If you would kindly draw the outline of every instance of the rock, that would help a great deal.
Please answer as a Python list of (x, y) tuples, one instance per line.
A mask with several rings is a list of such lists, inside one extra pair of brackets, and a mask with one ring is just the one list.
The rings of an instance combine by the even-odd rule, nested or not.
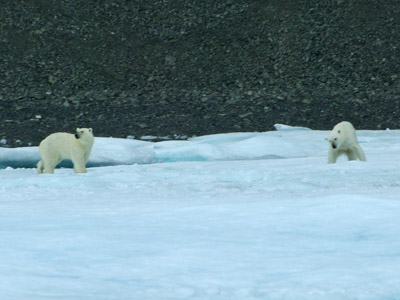
[[(400, 7), (395, 0), (382, 1), (372, 0), (366, 5), (358, 1), (308, 1), (302, 5), (277, 1), (192, 1), (176, 0), (139, 2), (134, 5), (128, 1), (60, 1), (56, 10), (50, 0), (38, 1), (5, 1), (1, 8), (2, 31), (0, 42), (4, 47), (1, 64), (4, 76), (0, 76), (0, 119), (14, 121), (2, 123), (2, 134), (10, 146), (17, 146), (16, 140), (36, 145), (49, 133), (62, 130), (69, 131), (84, 124), (94, 124), (96, 135), (117, 137), (136, 136), (189, 136), (238, 131), (258, 131), (273, 130), (273, 124), (280, 123), (329, 130), (335, 124), (345, 119), (361, 129), (400, 128), (400, 84), (398, 54), (400, 47)], [(46, 116), (40, 119), (31, 118), (36, 115)]]

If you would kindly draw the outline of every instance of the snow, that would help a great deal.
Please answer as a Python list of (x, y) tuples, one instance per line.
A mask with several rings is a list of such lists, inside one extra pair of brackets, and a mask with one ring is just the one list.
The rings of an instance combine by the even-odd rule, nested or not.
[(359, 141), (367, 156), (367, 162), (339, 160), (337, 164), (327, 165), (327, 132), (276, 124), (277, 131), (257, 133), (232, 133), (198, 137), (183, 141), (164, 141), (156, 143), (128, 139), (96, 138), (87, 174), (75, 174), (71, 168), (58, 168), (54, 174), (37, 175), (34, 166), (39, 158), (38, 147), (9, 149), (0, 147), (0, 231), (0, 299), (83, 299), (87, 300), (154, 299), (228, 299), (400, 299), (400, 130), (358, 131)]

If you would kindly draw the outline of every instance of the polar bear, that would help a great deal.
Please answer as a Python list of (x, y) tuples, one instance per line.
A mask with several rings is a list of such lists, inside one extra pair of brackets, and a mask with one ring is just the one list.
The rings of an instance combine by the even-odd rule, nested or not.
[(350, 122), (344, 121), (339, 123), (334, 127), (329, 135), (326, 139), (330, 144), (329, 148), (328, 157), (328, 163), (335, 163), (339, 155), (345, 154), (349, 160), (354, 160), (358, 159), (361, 161), (366, 161), (366, 158), (364, 152), (358, 143), (355, 130), (353, 126)]
[(45, 138), (39, 145), (40, 154), (42, 159), (38, 162), (37, 167), (38, 173), (54, 173), (55, 166), (65, 159), (71, 159), (73, 163), (75, 172), (78, 173), (87, 173), (86, 164), (89, 158), (94, 141), (94, 137), (92, 132), (92, 128), (77, 128), (75, 134), (73, 134), (62, 132), (54, 133)]

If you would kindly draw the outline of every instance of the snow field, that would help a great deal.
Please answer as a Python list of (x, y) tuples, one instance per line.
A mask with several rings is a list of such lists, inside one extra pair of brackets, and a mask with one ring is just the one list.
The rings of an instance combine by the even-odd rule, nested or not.
[[(0, 171), (0, 299), (144, 299), (354, 299), (400, 299), (400, 167), (400, 135), (398, 131), (360, 131), (359, 140), (367, 156), (367, 162), (348, 162), (342, 159), (335, 165), (326, 164), (327, 144), (323, 139), (328, 132), (289, 128), (277, 132), (232, 134), (199, 137), (188, 141), (151, 143), (113, 139), (96, 141), (92, 160), (103, 166), (90, 168), (87, 174), (74, 174), (70, 168), (57, 169), (54, 175), (38, 175), (33, 168), (6, 168)], [(33, 161), (35, 149), (0, 151), (3, 161)], [(114, 165), (113, 153), (118, 150), (118, 161), (126, 161), (124, 165)], [(128, 164), (136, 159), (138, 164)]]

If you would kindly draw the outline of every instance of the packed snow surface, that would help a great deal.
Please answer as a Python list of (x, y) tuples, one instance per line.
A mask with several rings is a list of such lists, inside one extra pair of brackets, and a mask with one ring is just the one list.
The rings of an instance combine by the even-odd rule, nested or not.
[(250, 299), (391, 300), (400, 299), (400, 130), (358, 131), (359, 141), (367, 156), (367, 162), (339, 160), (337, 164), (327, 164), (328, 143), (324, 140), (328, 132), (276, 124), (277, 131), (258, 133), (233, 133), (198, 137), (183, 141), (146, 142), (128, 139), (96, 138), (87, 174), (76, 174), (68, 167), (56, 169), (55, 174), (37, 174), (34, 166), (39, 158), (38, 147), (10, 149), (0, 148), (0, 266), (0, 300), (35, 300), (58, 299), (107, 300)]

